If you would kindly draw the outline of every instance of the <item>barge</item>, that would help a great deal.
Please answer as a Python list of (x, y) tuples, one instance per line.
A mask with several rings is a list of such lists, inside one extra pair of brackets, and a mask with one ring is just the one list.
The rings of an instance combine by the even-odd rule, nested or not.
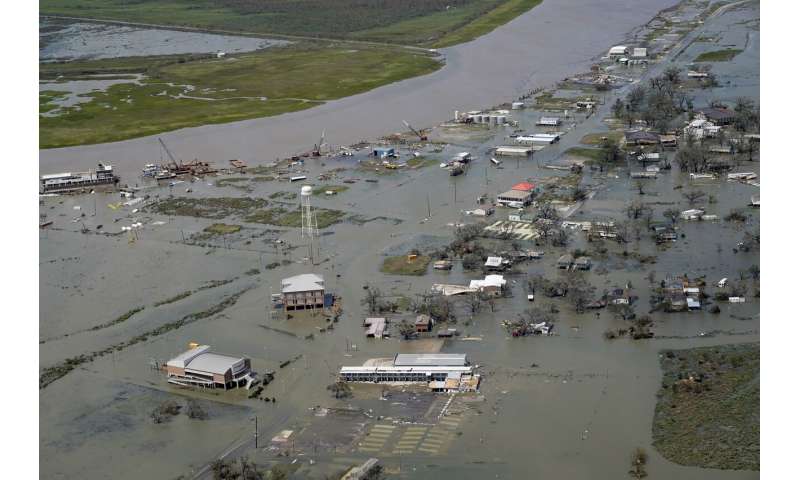
[(98, 167), (92, 172), (83, 172), (73, 173), (67, 172), (40, 176), (40, 193), (44, 194), (49, 193), (63, 193), (85, 189), (89, 189), (104, 185), (112, 185), (116, 186), (119, 182), (119, 177), (114, 174), (113, 165), (108, 165), (98, 164)]

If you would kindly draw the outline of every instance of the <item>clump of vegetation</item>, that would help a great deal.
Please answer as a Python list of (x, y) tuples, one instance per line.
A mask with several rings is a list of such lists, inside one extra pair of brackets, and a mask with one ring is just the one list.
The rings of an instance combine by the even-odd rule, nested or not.
[(334, 398), (339, 399), (352, 397), (352, 389), (348, 383), (342, 381), (338, 381), (332, 384), (331, 384), (326, 387), (328, 391), (330, 391)]
[(695, 63), (706, 62), (723, 62), (732, 60), (736, 56), (744, 50), (738, 49), (728, 48), (726, 49), (717, 50), (713, 51), (705, 52), (697, 56), (694, 60)]
[(124, 322), (126, 321), (136, 314), (145, 309), (144, 305), (133, 309), (106, 323), (92, 327), (89, 331), (95, 331), (110, 327)]
[(188, 297), (193, 294), (193, 290), (188, 290), (169, 298), (157, 302), (152, 305), (155, 307), (157, 307), (168, 304), (173, 303)]
[(208, 419), (208, 414), (200, 405), (196, 400), (190, 398), (187, 402), (184, 410), (187, 416), (192, 419), (203, 420)]
[[(264, 475), (258, 469), (255, 463), (248, 460), (248, 458), (243, 456), (237, 461), (228, 461), (221, 459), (216, 460), (210, 465), (214, 480), (264, 480)], [(269, 478), (272, 480), (285, 479), (289, 477), (286, 471), (271, 469)], [(280, 473), (275, 474), (273, 470)]]
[[(268, 224), (285, 227), (300, 227), (302, 222), (302, 215), (300, 209), (290, 211), (282, 207), (272, 207), (274, 208), (258, 210), (245, 217), (245, 221), (255, 223)], [(340, 222), (345, 215), (343, 211), (322, 208), (315, 210), (315, 214), (318, 228), (326, 228)]]
[(201, 198), (175, 197), (159, 201), (150, 208), (156, 213), (167, 215), (172, 215), (216, 219), (222, 219), (234, 215), (243, 215), (255, 209), (263, 208), (267, 205), (267, 201), (259, 198), (240, 197), (219, 197)]
[(179, 414), (182, 407), (173, 400), (168, 400), (163, 402), (157, 407), (150, 412), (150, 417), (154, 423), (158, 424), (167, 422), (173, 417)]
[(423, 275), (427, 272), (428, 266), (431, 260), (430, 256), (419, 254), (413, 257), (405, 255), (395, 256), (385, 258), (380, 270), (383, 273), (395, 275), (413, 275), (418, 276)]
[(667, 459), (682, 465), (708, 468), (746, 470), (759, 470), (759, 445), (760, 365), (759, 344), (735, 344), (682, 350), (668, 350), (661, 354), (661, 365), (663, 373), (662, 387), (659, 392), (653, 423), (653, 445)]
[(229, 186), (240, 189), (245, 190), (250, 190), (249, 185), (245, 185), (248, 183), (249, 179), (245, 177), (230, 177), (226, 178), (222, 178), (215, 181), (215, 186), (220, 188)]
[(732, 209), (724, 218), (725, 221), (740, 222), (744, 222), (747, 220), (747, 216), (742, 209)]
[(240, 231), (242, 227), (239, 225), (233, 225), (222, 223), (215, 223), (203, 229), (203, 231), (213, 235), (225, 235), (235, 233)]

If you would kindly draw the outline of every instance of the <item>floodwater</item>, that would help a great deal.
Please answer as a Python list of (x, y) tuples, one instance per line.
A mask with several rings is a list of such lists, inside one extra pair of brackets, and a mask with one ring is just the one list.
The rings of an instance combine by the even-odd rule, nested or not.
[[(442, 69), (429, 75), (403, 81), (307, 110), (274, 117), (185, 129), (161, 135), (179, 157), (221, 161), (236, 157), (250, 163), (267, 161), (310, 149), (324, 129), (327, 143), (346, 146), (361, 140), (403, 130), (402, 119), (418, 127), (432, 125), (452, 117), (454, 109), (462, 111), (483, 108), (515, 99), (520, 95), (537, 87), (544, 87), (573, 73), (587, 69), (593, 60), (607, 51), (608, 46), (620, 42), (636, 27), (645, 23), (662, 9), (677, 2), (671, 0), (545, 0), (541, 5), (494, 31), (472, 42), (442, 50), (448, 63)], [(142, 164), (152, 162), (158, 151), (157, 137), (153, 136), (108, 144), (40, 150), (40, 172), (80, 170), (101, 161), (116, 164), (122, 173), (132, 174), (138, 172)], [(598, 23), (587, 28), (587, 23), (603, 18)]]
[(288, 43), (288, 41), (229, 35), (222, 35), (131, 26), (82, 22), (65, 22), (43, 17), (40, 21), (40, 39), (39, 60), (43, 62), (104, 59), (121, 57), (224, 52), (229, 53), (239, 53), (252, 51)]
[[(40, 469), (46, 478), (174, 478), (195, 473), (207, 462), (253, 435), (252, 416), (259, 417), (260, 447), (285, 428), (297, 431), (300, 439), (326, 433), (310, 409), (318, 406), (374, 409), (378, 415), (390, 415), (392, 402), (361, 396), (336, 402), (325, 389), (342, 365), (359, 364), (368, 358), (439, 349), (437, 342), (364, 339), (363, 285), (377, 286), (386, 295), (414, 296), (428, 291), (432, 283), (464, 283), (479, 276), (459, 268), (413, 277), (383, 275), (378, 270), (384, 256), (450, 242), (455, 222), (471, 222), (461, 211), (475, 208), (477, 195), (493, 196), (525, 178), (537, 183), (562, 173), (541, 166), (563, 160), (562, 153), (588, 132), (603, 131), (610, 100), (593, 117), (579, 117), (561, 141), (527, 160), (505, 159), (501, 169), (490, 166), (488, 148), (508, 142), (509, 128), (456, 133), (442, 126), (431, 135), (452, 142), (441, 153), (423, 150), (437, 164), (466, 149), (476, 157), (467, 174), (452, 178), (436, 166), (381, 174), (353, 169), (365, 155), (309, 160), (298, 171), (313, 180), (324, 171), (345, 167), (330, 184), (356, 179), (344, 193), (313, 198), (314, 205), (377, 219), (358, 225), (346, 222), (324, 229), (318, 243), (323, 263), (309, 266), (298, 230), (244, 223), (235, 216), (220, 220), (132, 212), (134, 207), (108, 208), (121, 200), (116, 194), (45, 197), (39, 211), (55, 224), (40, 233), (40, 362), (42, 366), (123, 341), (195, 312), (203, 311), (230, 295), (248, 288), (236, 304), (222, 312), (85, 364), (40, 392)], [(471, 479), (498, 478), (626, 478), (630, 451), (641, 446), (649, 452), (649, 477), (734, 480), (758, 478), (758, 472), (690, 468), (667, 461), (650, 447), (652, 414), (661, 380), (659, 350), (759, 340), (759, 299), (749, 294), (745, 304), (722, 304), (718, 316), (705, 311), (655, 316), (655, 340), (603, 340), (603, 331), (628, 326), (608, 311), (576, 315), (565, 302), (537, 297), (536, 305), (555, 303), (560, 307), (555, 336), (511, 339), (498, 323), (513, 319), (530, 306), (522, 290), (529, 275), (558, 276), (554, 263), (563, 250), (543, 246), (545, 257), (522, 265), (519, 275), (509, 276), (514, 297), (496, 301), (496, 312), (484, 311), (472, 316), (460, 306), (460, 338), (442, 343), (441, 352), (465, 352), (473, 363), (481, 365), (483, 402), (477, 402), (455, 427), (449, 444), (436, 453), (416, 450), (410, 455), (394, 456), (388, 444), (379, 456), (401, 478)], [(758, 252), (732, 253), (745, 230), (759, 231), (760, 211), (748, 209), (748, 222), (679, 222), (682, 238), (666, 248), (657, 248), (646, 236), (628, 245), (628, 250), (659, 257), (656, 265), (641, 265), (614, 254), (598, 260), (587, 278), (600, 291), (632, 282), (637, 314), (647, 313), (650, 269), (658, 280), (669, 274), (707, 275), (711, 283), (759, 263)], [(169, 359), (192, 341), (211, 344), (216, 351), (250, 356), (255, 371), (276, 370), (276, 379), (264, 391), (276, 404), (247, 399), (245, 392), (196, 392), (171, 388), (149, 363)], [(321, 332), (325, 319), (299, 316), (290, 320), (269, 315), (268, 297), (278, 291), (281, 278), (310, 271), (324, 274), (327, 288), (342, 296), (343, 315), (333, 329)], [(654, 218), (671, 205), (682, 209), (684, 190), (697, 187), (718, 199), (705, 207), (720, 217), (733, 208), (744, 207), (759, 187), (718, 180), (695, 184), (675, 168), (646, 184), (644, 201), (660, 202)], [(587, 172), (582, 183), (597, 192), (574, 213), (572, 220), (624, 219), (622, 209), (635, 194), (625, 166), (607, 173)], [(249, 192), (232, 185), (217, 187), (213, 179), (152, 187), (141, 193), (195, 197), (250, 196), (271, 200), (275, 192), (296, 192), (300, 185), (281, 182), (252, 182)], [(298, 461), (300, 478), (318, 478), (375, 455), (344, 448), (340, 450), (308, 451), (278, 460)], [(167, 424), (153, 425), (147, 413), (168, 395), (180, 402), (188, 396), (209, 402), (210, 419), (196, 422), (182, 415)], [(185, 240), (217, 221), (245, 226), (240, 233), (207, 241), (216, 248)], [(758, 50), (719, 70), (722, 84), (758, 71)], [(734, 11), (707, 21), (702, 30), (730, 30), (734, 43), (746, 38), (728, 15), (758, 16), (757, 9)], [(144, 223), (136, 237), (79, 233), (82, 228), (113, 233), (134, 222)], [(141, 305), (146, 308), (123, 323), (95, 331), (86, 331)], [(265, 464), (277, 460), (270, 450), (248, 448), (236, 451)], [(511, 113), (528, 130), (541, 113), (531, 109)], [(569, 248), (589, 248), (581, 233), (575, 232)], [(189, 289), (196, 293), (170, 304), (154, 306)], [(154, 145), (132, 167), (136, 167), (158, 154)], [(738, 170), (759, 172), (759, 163), (744, 162)], [(654, 65), (645, 78), (669, 66), (666, 62)], [(221, 279), (232, 282), (203, 290), (199, 289)], [(402, 161), (411, 158), (410, 149), (399, 148)], [(301, 358), (282, 369), (278, 365), (301, 354)], [(500, 209), (492, 220), (504, 218), (510, 210)], [(274, 262), (284, 263), (270, 271), (261, 268)], [(259, 144), (241, 145), (226, 145), (232, 150)], [(275, 246), (277, 237), (290, 247)], [(412, 407), (400, 405), (399, 416)]]

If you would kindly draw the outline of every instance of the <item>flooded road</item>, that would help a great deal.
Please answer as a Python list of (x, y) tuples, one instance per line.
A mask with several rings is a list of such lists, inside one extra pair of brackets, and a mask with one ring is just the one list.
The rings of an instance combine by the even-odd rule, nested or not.
[[(435, 73), (382, 87), (366, 93), (342, 99), (305, 111), (227, 124), (198, 127), (161, 134), (176, 154), (183, 159), (199, 158), (207, 161), (222, 162), (234, 157), (250, 163), (263, 162), (310, 149), (325, 129), (327, 142), (336, 145), (348, 145), (361, 140), (403, 130), (402, 119), (418, 126), (431, 125), (452, 117), (453, 112), (484, 108), (511, 100), (536, 87), (544, 87), (573, 73), (584, 70), (612, 44), (622, 41), (628, 32), (645, 23), (662, 9), (675, 4), (675, 0), (545, 0), (542, 4), (507, 24), (472, 42), (442, 50), (447, 60), (446, 66)], [(82, 170), (99, 162), (114, 163), (123, 175), (123, 182), (131, 180), (130, 175), (138, 173), (144, 164), (158, 159), (159, 149), (156, 136), (107, 144), (40, 150), (40, 172)], [(601, 18), (602, 22), (587, 29), (587, 23)]]

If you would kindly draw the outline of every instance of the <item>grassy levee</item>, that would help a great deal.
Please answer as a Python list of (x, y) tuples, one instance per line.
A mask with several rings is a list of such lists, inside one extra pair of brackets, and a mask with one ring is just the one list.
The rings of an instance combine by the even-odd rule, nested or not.
[(147, 76), (141, 81), (113, 85), (106, 90), (87, 94), (91, 101), (57, 110), (52, 102), (56, 96), (40, 96), (40, 113), (51, 112), (48, 116), (40, 116), (40, 149), (117, 141), (188, 127), (236, 121), (302, 110), (324, 102), (352, 95), (404, 79), (433, 72), (442, 64), (430, 55), (389, 47), (348, 48), (304, 42), (287, 47), (274, 48), (219, 59), (206, 56), (183, 56), (128, 58), (40, 65), (41, 78), (80, 78), (90, 74), (123, 73), (142, 73)]
[(542, 0), (509, 0), (460, 28), (447, 34), (435, 42), (432, 46), (436, 48), (443, 48), (472, 40), (490, 32), (540, 4)]

